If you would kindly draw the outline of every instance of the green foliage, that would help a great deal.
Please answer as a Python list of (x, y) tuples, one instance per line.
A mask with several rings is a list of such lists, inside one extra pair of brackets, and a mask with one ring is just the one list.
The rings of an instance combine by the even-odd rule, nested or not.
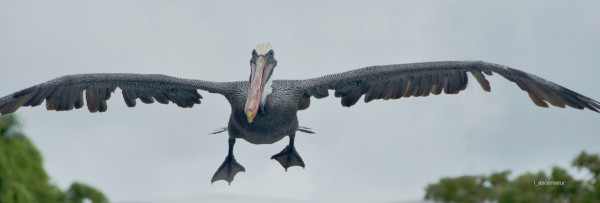
[(455, 178), (442, 178), (438, 184), (430, 185), (427, 187), (427, 191), (431, 191), (431, 193), (428, 192), (426, 196), (427, 199), (442, 200), (449, 199), (453, 200), (457, 202), (482, 202), (488, 196), (489, 190), (483, 185), (486, 181), (486, 178), (482, 176), (463, 176)]
[(579, 170), (583, 168), (587, 169), (591, 173), (594, 175), (594, 179), (598, 179), (600, 174), (600, 156), (597, 154), (588, 154), (584, 151), (573, 160), (572, 165), (579, 169)]
[(107, 198), (99, 191), (89, 186), (79, 183), (74, 183), (66, 194), (59, 188), (55, 185), (51, 183), (50, 179), (43, 167), (43, 159), (40, 153), (30, 140), (19, 131), (20, 124), (13, 114), (5, 116), (0, 116), (0, 202), (23, 202), (27, 203), (34, 202), (82, 202), (83, 199), (88, 199), (94, 202), (108, 202)]
[(594, 199), (598, 202), (600, 202), (600, 156), (597, 154), (588, 154), (584, 151), (573, 160), (572, 165), (576, 167), (578, 170), (585, 169), (591, 173), (593, 177), (585, 182), (587, 187), (583, 188), (588, 192), (584, 198), (586, 200), (590, 200)]
[(93, 202), (107, 202), (107, 198), (98, 190), (92, 187), (82, 183), (76, 182), (74, 182), (67, 191), (66, 194), (69, 200), (69, 202), (75, 203), (79, 203), (83, 202), (84, 199), (88, 199), (92, 201)]
[(437, 202), (537, 202), (600, 202), (600, 181), (598, 175), (600, 171), (600, 159), (598, 154), (587, 154), (584, 150), (571, 164), (579, 169), (585, 168), (592, 174), (592, 178), (588, 180), (575, 180), (565, 169), (558, 167), (553, 167), (550, 174), (540, 171), (537, 173), (527, 173), (520, 175), (512, 180), (509, 180), (510, 171), (506, 171), (494, 173), (488, 176), (462, 176), (453, 178), (449, 177), (441, 178), (438, 183), (430, 184), (426, 189), (425, 199), (433, 200)]

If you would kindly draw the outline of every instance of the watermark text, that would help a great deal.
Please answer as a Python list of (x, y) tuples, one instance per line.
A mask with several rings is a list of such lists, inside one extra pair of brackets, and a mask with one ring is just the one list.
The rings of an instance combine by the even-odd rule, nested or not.
[(566, 181), (556, 181), (552, 180), (542, 181), (538, 181), (534, 180), (533, 182), (534, 186), (553, 186), (564, 185)]

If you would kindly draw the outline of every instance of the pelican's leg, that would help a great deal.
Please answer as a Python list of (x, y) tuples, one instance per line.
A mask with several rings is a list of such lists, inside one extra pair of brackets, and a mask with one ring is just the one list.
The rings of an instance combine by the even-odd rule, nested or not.
[(235, 160), (233, 153), (233, 147), (235, 143), (235, 138), (230, 137), (228, 141), (229, 145), (229, 149), (228, 154), (224, 161), (215, 173), (211, 181), (213, 183), (216, 181), (220, 180), (224, 180), (228, 182), (230, 184), (233, 180), (235, 175), (240, 171), (245, 172), (245, 168)]
[(294, 144), (295, 134), (291, 134), (292, 135), (289, 135), (290, 142), (289, 140), (289, 145), (284, 148), (281, 152), (277, 154), (272, 156), (271, 159), (275, 159), (285, 168), (286, 172), (288, 168), (292, 166), (300, 166), (304, 168), (306, 166), (305, 165), (302, 159), (295, 149)]

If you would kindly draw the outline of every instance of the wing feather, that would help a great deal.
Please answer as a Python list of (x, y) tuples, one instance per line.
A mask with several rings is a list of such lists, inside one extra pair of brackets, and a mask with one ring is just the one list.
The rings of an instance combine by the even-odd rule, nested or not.
[[(199, 89), (208, 91), (212, 93), (217, 93), (225, 95), (230, 93), (236, 87), (235, 82), (215, 82), (178, 78), (164, 75), (126, 74), (116, 74), (102, 73), (100, 74), (84, 74), (63, 76), (55, 79), (14, 93), (0, 98), (0, 114), (7, 114), (15, 111), (22, 106), (37, 106), (46, 101), (46, 106), (47, 110), (65, 111), (82, 108), (86, 104), (90, 112), (103, 112), (107, 110), (107, 104), (106, 102), (117, 88), (121, 88), (124, 101), (130, 107), (135, 107), (137, 98), (146, 103), (153, 103), (155, 100), (160, 103), (165, 104), (172, 102), (181, 107), (191, 107), (195, 104), (200, 104), (201, 95), (196, 91)], [(84, 91), (85, 93), (85, 103), (84, 100)]]
[(124, 100), (128, 107), (135, 107), (136, 105), (136, 98), (137, 100), (136, 92), (135, 90), (127, 89), (128, 88), (123, 88), (122, 91), (122, 93)]
[[(77, 91), (77, 97), (75, 103), (75, 108), (78, 109), (82, 108), (84, 105), (83, 92), (84, 88), (83, 87), (79, 87)], [(44, 101), (42, 100), (38, 101), (40, 102), (40, 103)]]
[(491, 88), (489, 82), (481, 72), (477, 71), (469, 71), (478, 82), (484, 91), (490, 92), (491, 90)]
[(426, 91), (429, 92), (431, 84), (430, 81), (429, 82), (431, 76), (429, 75), (423, 75), (419, 77), (417, 77), (418, 79), (417, 84), (419, 84), (419, 88), (416, 91), (414, 95), (418, 97), (424, 95)]
[(496, 64), (479, 61), (444, 61), (442, 62), (432, 62), (378, 66), (373, 66), (337, 74), (328, 75), (306, 80), (288, 81), (298, 85), (301, 94), (305, 97), (313, 96), (317, 98), (322, 98), (328, 96), (327, 90), (335, 90), (335, 97), (340, 97), (342, 105), (348, 107), (354, 105), (362, 95), (365, 95), (364, 101), (369, 102), (376, 99), (397, 99), (401, 97), (413, 97), (428, 96), (432, 94), (437, 95), (443, 92), (447, 94), (456, 94), (466, 89), (468, 82), (468, 72), (472, 75), (484, 91), (491, 91), (490, 85), (485, 75), (491, 76), (494, 72), (513, 82), (522, 90), (527, 92), (534, 104), (541, 107), (549, 107), (548, 103), (561, 108), (568, 106), (578, 109), (586, 108), (593, 111), (600, 112), (600, 102), (577, 93), (559, 85), (536, 76), (519, 70)]
[(433, 85), (431, 92), (432, 94), (437, 95), (441, 94), (442, 88), (443, 88), (444, 78), (440, 76), (442, 75), (439, 73), (432, 73), (432, 81), (431, 81)]

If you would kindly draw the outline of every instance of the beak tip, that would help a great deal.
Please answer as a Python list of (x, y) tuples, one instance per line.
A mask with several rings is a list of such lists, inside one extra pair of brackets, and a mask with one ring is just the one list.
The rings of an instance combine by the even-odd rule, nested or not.
[(246, 112), (247, 119), (249, 123), (252, 123), (253, 119), (253, 112), (251, 111), (247, 111), (249, 112)]

